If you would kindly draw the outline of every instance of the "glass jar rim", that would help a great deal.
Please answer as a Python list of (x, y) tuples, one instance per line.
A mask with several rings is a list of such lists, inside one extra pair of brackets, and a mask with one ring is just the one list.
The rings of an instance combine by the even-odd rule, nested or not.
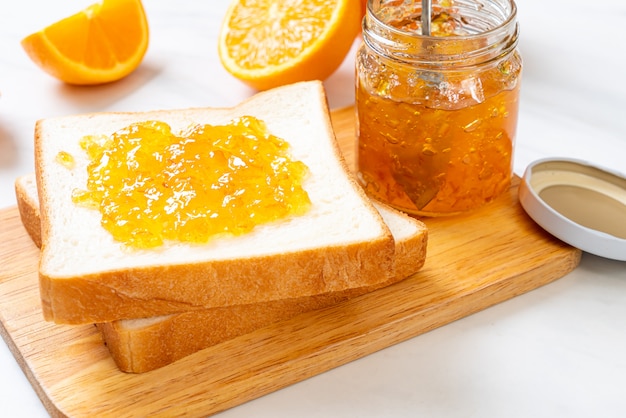
[[(399, 35), (418, 37), (438, 42), (444, 42), (448, 39), (453, 38), (457, 40), (470, 40), (484, 37), (485, 36), (496, 32), (503, 27), (505, 27), (515, 22), (517, 18), (517, 6), (514, 0), (503, 0), (511, 6), (510, 12), (506, 18), (496, 26), (484, 31), (478, 33), (461, 35), (455, 35), (451, 37), (441, 37), (430, 35), (424, 35), (406, 30), (399, 29), (389, 25), (383, 21), (379, 19), (377, 15), (371, 10), (370, 5), (376, 1), (383, 1), (381, 0), (366, 0), (366, 15), (374, 19), (378, 23), (385, 26), (387, 30), (397, 33)], [(365, 25), (365, 19), (364, 17), (363, 25)]]
[(374, 3), (380, 6), (383, 0), (367, 0), (367, 9), (362, 25), (363, 40), (369, 47), (375, 50), (380, 54), (399, 61), (416, 62), (426, 65), (431, 65), (440, 69), (451, 67), (458, 69), (465, 67), (470, 67), (496, 60), (514, 50), (517, 46), (519, 34), (519, 25), (517, 21), (517, 7), (514, 0), (491, 0), (507, 6), (506, 12), (498, 15), (502, 17), (493, 25), (485, 30), (476, 33), (448, 36), (428, 36), (412, 31), (397, 28), (381, 19), (376, 13), (380, 9), (374, 10)]

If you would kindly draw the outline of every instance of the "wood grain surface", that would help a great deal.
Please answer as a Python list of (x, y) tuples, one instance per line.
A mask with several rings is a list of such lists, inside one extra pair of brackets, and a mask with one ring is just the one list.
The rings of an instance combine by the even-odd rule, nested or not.
[[(483, 209), (464, 216), (424, 220), (429, 228), (428, 256), (423, 270), (403, 282), (326, 309), (307, 313), (201, 351), (160, 369), (137, 375), (122, 373), (117, 369), (94, 326), (65, 326), (44, 322), (39, 304), (37, 271), (38, 251), (21, 225), (17, 208), (0, 210), (0, 332), (51, 415), (79, 417), (206, 416), (240, 404), (446, 324), (556, 280), (575, 268), (580, 260), (580, 252), (547, 234), (526, 216), (517, 199), (518, 178), (509, 192)], [(333, 124), (346, 159), (351, 166), (354, 161), (354, 113), (352, 107), (332, 112)]]

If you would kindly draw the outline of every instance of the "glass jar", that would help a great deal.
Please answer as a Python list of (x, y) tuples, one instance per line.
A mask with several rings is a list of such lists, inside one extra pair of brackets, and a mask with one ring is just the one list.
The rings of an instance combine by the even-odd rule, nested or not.
[(366, 15), (363, 22), (363, 43), (357, 53), (356, 64), (357, 156), (357, 177), (368, 194), (399, 209), (416, 215), (433, 216), (457, 214), (478, 208), (509, 189), (513, 171), (513, 157), (518, 111), (518, 102), (522, 63), (517, 47), (519, 29), (516, 19), (516, 6), (513, 0), (433, 0), (431, 19), (431, 35), (421, 34), (421, 0), (368, 0)]

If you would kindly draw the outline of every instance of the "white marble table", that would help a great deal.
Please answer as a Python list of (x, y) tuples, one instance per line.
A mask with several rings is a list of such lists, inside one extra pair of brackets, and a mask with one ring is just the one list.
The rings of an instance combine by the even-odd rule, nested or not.
[[(585, 254), (578, 269), (552, 284), (380, 352), (220, 414), (225, 417), (467, 417), (626, 417), (626, 264)], [(0, 8), (0, 208), (14, 205), (13, 182), (16, 176), (33, 171), (33, 129), (36, 119), (58, 115), (109, 110), (129, 111), (196, 106), (229, 106), (254, 93), (224, 71), (217, 60), (216, 39), (227, 1), (167, 0), (144, 0), (151, 27), (151, 44), (143, 65), (131, 76), (116, 84), (92, 88), (64, 87), (32, 65), (18, 43), (28, 34), (91, 3), (91, 0), (22, 0), (18, 2), (1, 1)], [(521, 111), (515, 167), (519, 175), (533, 159), (551, 156), (582, 158), (618, 171), (626, 172), (626, 35), (626, 3), (620, 0), (595, 3), (593, 12), (582, 0), (519, 0), (519, 19), (522, 25), (521, 49), (525, 59)], [(47, 416), (46, 412), (3, 340), (0, 344), (0, 416), (23, 417)], [(353, 103), (353, 74), (351, 56), (326, 83), (332, 108)]]

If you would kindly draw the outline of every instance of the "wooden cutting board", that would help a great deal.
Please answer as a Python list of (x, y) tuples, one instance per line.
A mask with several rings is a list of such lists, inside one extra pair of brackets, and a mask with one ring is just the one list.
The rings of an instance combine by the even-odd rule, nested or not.
[[(206, 349), (163, 368), (140, 375), (124, 374), (117, 369), (94, 326), (63, 326), (45, 322), (40, 311), (37, 278), (38, 251), (22, 227), (16, 207), (0, 211), (0, 332), (47, 409), (54, 416), (107, 416), (122, 417), (145, 416), (206, 416), (240, 404), (446, 324), (541, 286), (561, 277), (575, 268), (580, 260), (580, 252), (547, 234), (526, 215), (517, 200), (518, 178), (509, 192), (483, 209), (469, 215), (425, 220), (429, 230), (428, 257), (422, 271), (403, 282), (327, 309), (308, 313)], [(352, 164), (354, 160), (354, 113), (352, 107), (333, 112), (333, 122), (347, 161)]]

